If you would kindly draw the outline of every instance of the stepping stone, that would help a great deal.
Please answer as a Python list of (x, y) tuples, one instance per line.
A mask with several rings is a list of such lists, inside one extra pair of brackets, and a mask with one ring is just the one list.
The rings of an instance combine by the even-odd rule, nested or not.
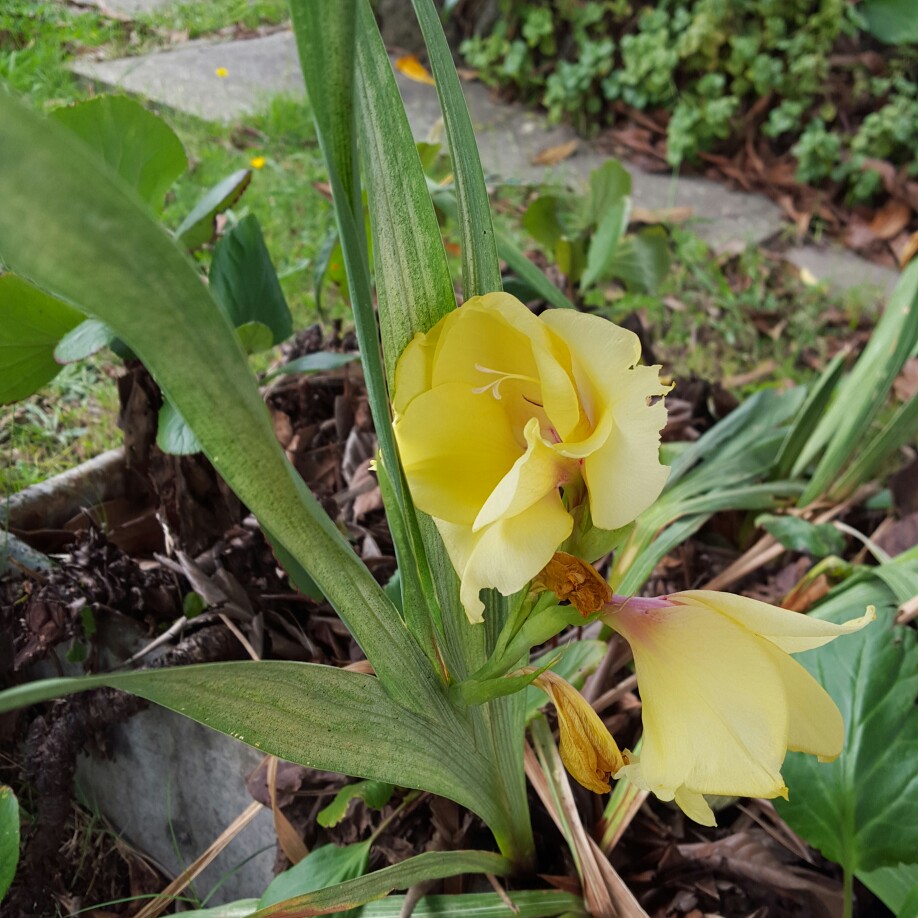
[(107, 61), (78, 61), (71, 69), (80, 77), (107, 88), (118, 88), (144, 97), (162, 106), (207, 120), (228, 123), (264, 109), (271, 98), (281, 94), (304, 95), (303, 81), (292, 33), (279, 32), (264, 37), (228, 42), (194, 41), (172, 50)]

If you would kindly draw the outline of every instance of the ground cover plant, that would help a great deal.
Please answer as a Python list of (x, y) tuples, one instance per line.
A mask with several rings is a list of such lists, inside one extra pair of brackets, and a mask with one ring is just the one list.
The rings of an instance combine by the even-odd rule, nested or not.
[[(788, 213), (797, 220), (803, 214), (830, 227), (849, 222), (831, 202), (878, 207), (887, 203), (899, 226), (886, 239), (899, 235), (910, 223), (916, 175), (914, 132), (918, 119), (914, 23), (907, 3), (731, 3), (677, 0), (645, 6), (618, 1), (582, 3), (502, 2), (499, 17), (485, 18), (471, 6), (454, 10), (470, 37), (461, 46), (466, 61), (487, 82), (546, 109), (552, 120), (567, 119), (588, 136), (611, 124), (613, 143), (664, 168), (702, 163), (745, 187), (756, 185), (794, 202)], [(880, 240), (882, 218), (868, 234), (872, 210), (856, 215), (848, 234), (854, 247), (866, 247)], [(826, 189), (820, 196), (794, 188), (794, 182)]]
[[(218, 473), (254, 515), (293, 584), (331, 604), (373, 669), (273, 660), (104, 672), (86, 678), (25, 682), (0, 695), (7, 710), (98, 687), (126, 689), (288, 760), (359, 777), (320, 818), (331, 825), (351, 795), (383, 808), (397, 786), (403, 796), (366, 839), (314, 850), (239, 913), (294, 916), (362, 907), (364, 916), (403, 909), (407, 900), (373, 903), (390, 891), (468, 872), (503, 877), (512, 891), (439, 898), (417, 909), (508, 911), (506, 897), (526, 914), (664, 914), (674, 901), (662, 867), (642, 882), (639, 867), (661, 859), (659, 846), (614, 865), (608, 856), (640, 812), (677, 815), (670, 839), (683, 863), (781, 866), (749, 823), (727, 836), (692, 834), (731, 815), (734, 796), (791, 797), (778, 811), (841, 869), (798, 871), (763, 904), (852, 914), (855, 874), (898, 910), (913, 898), (903, 864), (914, 858), (914, 636), (915, 550), (889, 552), (866, 539), (872, 558), (845, 558), (832, 519), (847, 508), (871, 517), (862, 492), (915, 434), (917, 401), (888, 398), (917, 345), (918, 264), (910, 265), (861, 357), (849, 369), (839, 355), (809, 388), (764, 390), (694, 440), (676, 438), (658, 455), (670, 385), (644, 362), (636, 334), (575, 308), (495, 230), (462, 93), (432, 3), (416, 0), (445, 119), (454, 182), (432, 196), (368, 5), (293, 4), (301, 56), (327, 167), (376, 444), (375, 469), (399, 575), (378, 583), (284, 453), (279, 406), (267, 412), (246, 353), (280, 339), (290, 324), (266, 247), (250, 216), (230, 226), (214, 251), (207, 288), (187, 253), (196, 227), (213, 223), (212, 208), (168, 233), (141, 199), (138, 176), (119, 175), (68, 126), (105, 102), (45, 121), (3, 95), (0, 188), (9, 207), (0, 215), (0, 253), (19, 301), (40, 298), (47, 311), (77, 308), (140, 358), (161, 407), (157, 433), (178, 418)], [(371, 850), (388, 823), (419, 799), (418, 791), (455, 801), (482, 820), (474, 849), (430, 850), (369, 872)], [(665, 567), (716, 516), (740, 550), (701, 591)], [(719, 591), (788, 550), (823, 560), (794, 577), (785, 608)], [(535, 887), (552, 851), (537, 848), (524, 773), (570, 851), (560, 892)], [(456, 214), (465, 302), (458, 310), (435, 207)], [(537, 315), (503, 288), (498, 252), (554, 306)], [(602, 704), (579, 693), (585, 671), (599, 665), (623, 677)], [(15, 849), (19, 815), (7, 792), (0, 808), (0, 850)], [(579, 810), (565, 768), (588, 792), (611, 793), (600, 814), (594, 796)], [(554, 706), (558, 740), (541, 712), (548, 697)], [(755, 813), (780, 835), (782, 823), (761, 806)], [(254, 619), (246, 639), (254, 658), (261, 654)], [(307, 353), (303, 365), (349, 359)], [(27, 164), (9, 154), (16, 148), (35, 151)], [(83, 323), (59, 330), (62, 345)], [(225, 603), (198, 595), (199, 608)], [(749, 545), (756, 524), (768, 533)], [(80, 615), (85, 638), (93, 617)]]

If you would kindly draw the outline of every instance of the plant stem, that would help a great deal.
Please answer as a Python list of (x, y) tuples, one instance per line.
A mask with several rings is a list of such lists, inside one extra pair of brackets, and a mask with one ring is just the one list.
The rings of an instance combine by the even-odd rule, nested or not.
[(849, 869), (845, 868), (843, 870), (843, 918), (853, 918), (853, 874)]

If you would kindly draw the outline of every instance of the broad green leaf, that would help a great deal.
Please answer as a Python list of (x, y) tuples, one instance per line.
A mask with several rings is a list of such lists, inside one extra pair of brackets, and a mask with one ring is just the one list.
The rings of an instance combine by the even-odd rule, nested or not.
[[(222, 236), (215, 249), (209, 275), (210, 288), (214, 297), (227, 314), (235, 328), (257, 322), (268, 328), (272, 335), (266, 347), (285, 341), (292, 333), (292, 319), (274, 267), (271, 261), (257, 218), (250, 213)], [(252, 353), (265, 347), (246, 347), (247, 352)]]
[(175, 231), (176, 238), (186, 249), (193, 250), (212, 241), (216, 235), (216, 217), (236, 203), (242, 195), (252, 180), (252, 170), (244, 169), (231, 174), (205, 193), (194, 206)]
[(621, 280), (630, 288), (646, 292), (653, 293), (666, 275), (670, 264), (668, 233), (661, 226), (646, 227), (635, 234), (625, 237), (620, 243), (612, 258), (605, 265), (604, 276)]
[(829, 523), (816, 524), (799, 517), (765, 514), (757, 518), (756, 525), (764, 529), (788, 550), (804, 552), (816, 558), (821, 558), (831, 555), (842, 555), (845, 545), (845, 539), (842, 533)]
[(19, 859), (20, 833), (20, 819), (18, 802), (11, 788), (0, 784), (0, 901), (2, 901), (14, 878)]
[[(851, 874), (918, 860), (918, 779), (914, 766), (918, 756), (918, 646), (914, 629), (893, 626), (897, 602), (877, 579), (871, 579), (839, 591), (816, 610), (816, 615), (838, 622), (859, 615), (868, 603), (877, 603), (877, 620), (860, 633), (838, 639), (817, 651), (796, 657), (832, 695), (842, 713), (846, 729), (845, 746), (838, 761), (820, 764), (815, 757), (790, 752), (782, 770), (791, 792), (789, 802), (776, 801), (779, 813), (803, 838)], [(906, 572), (918, 581), (918, 564), (902, 562)]]
[(476, 873), (506, 876), (512, 868), (506, 859), (487, 851), (461, 851), (428, 852), (339, 885), (323, 889), (257, 912), (257, 918), (293, 918), (300, 915), (324, 914), (356, 907), (380, 898), (395, 889), (404, 889), (422, 882), (470, 873)]
[(630, 209), (630, 199), (621, 196), (602, 216), (592, 237), (587, 252), (587, 264), (580, 281), (581, 288), (589, 288), (610, 274), (620, 242), (627, 226)]
[(328, 844), (315, 849), (298, 863), (274, 878), (265, 891), (258, 903), (258, 908), (263, 909), (275, 904), (348, 881), (365, 874), (368, 867), (370, 840), (344, 846)]
[(913, 0), (866, 0), (858, 6), (858, 12), (866, 19), (868, 32), (886, 44), (901, 46), (918, 43), (918, 19)]
[(86, 319), (64, 335), (54, 349), (54, 359), (61, 364), (67, 364), (82, 360), (96, 353), (103, 348), (111, 345), (116, 336), (110, 327), (103, 322), (95, 319)]
[[(899, 918), (916, 918), (918, 914), (918, 863), (881, 868), (871, 871), (860, 871), (857, 875), (859, 880), (879, 898)], [(906, 912), (906, 906), (911, 910)]]
[(609, 211), (619, 206), (622, 199), (630, 196), (632, 191), (632, 180), (630, 175), (616, 159), (609, 159), (590, 174), (590, 192), (587, 209), (587, 220), (590, 225), (598, 227)]
[(541, 194), (527, 208), (522, 219), (522, 226), (533, 238), (549, 252), (553, 251), (559, 239), (573, 231), (569, 221), (562, 216), (571, 208), (568, 200), (555, 195)]
[[(353, 633), (389, 691), (408, 707), (451, 724), (456, 716), (445, 699), (438, 679), (389, 600), (289, 463), (276, 440), (270, 418), (234, 332), (201, 281), (190, 259), (76, 138), (0, 93), (0, 259), (50, 291), (108, 323), (150, 370), (165, 395), (192, 427), (209, 459), (230, 486), (267, 529), (306, 568)], [(207, 343), (207, 359), (201, 359), (202, 341)], [(30, 150), (28, 159), (16, 151)]]
[(274, 338), (271, 328), (257, 321), (248, 321), (236, 327), (236, 334), (245, 353), (249, 355), (270, 349), (274, 343)]
[(181, 140), (163, 119), (149, 111), (139, 102), (127, 96), (103, 95), (54, 110), (50, 115), (77, 135), (153, 209), (161, 210), (167, 190), (188, 169), (188, 162)]
[(367, 184), (368, 203), (373, 239), (374, 267), (382, 342), (388, 384), (393, 385), (396, 362), (407, 344), (418, 332), (426, 332), (455, 307), (455, 298), (439, 226), (427, 186), (427, 182), (387, 54), (369, 3), (362, 0), (358, 3), (357, 66), (358, 131)]
[(318, 351), (293, 360), (285, 364), (266, 376), (264, 380), (266, 382), (282, 375), (290, 375), (328, 371), (341, 368), (359, 359), (360, 355), (356, 353), (344, 353), (324, 351)]
[(122, 689), (177, 712), (235, 738), (261, 751), (305, 766), (427, 791), (452, 798), (500, 826), (499, 804), (487, 798), (492, 766), (473, 749), (467, 736), (397, 704), (387, 694), (376, 677), (315, 664), (270, 661), (243, 661), (37, 681), (0, 693), (0, 713), (69, 694), (103, 686)]
[(489, 200), (474, 132), (456, 68), (433, 0), (412, 0), (427, 50), (441, 108), (453, 169), (458, 207), (463, 273), (463, 290), (466, 298), (502, 290), (500, 268), (491, 216)]
[(388, 803), (394, 790), (394, 786), (387, 783), (375, 781), (361, 781), (344, 786), (339, 790), (330, 804), (319, 811), (315, 820), (323, 827), (331, 827), (339, 824), (346, 816), (352, 801), (361, 798), (370, 809), (380, 809)]
[(0, 404), (14, 402), (31, 395), (56, 376), (62, 366), (54, 360), (54, 348), (65, 334), (80, 323), (83, 317), (80, 312), (15, 275), (0, 275)]
[(185, 421), (171, 401), (165, 398), (158, 414), (156, 441), (157, 445), (163, 452), (175, 455), (191, 455), (201, 451), (201, 446), (194, 432)]
[(831, 486), (842, 468), (861, 446), (873, 420), (885, 403), (891, 386), (906, 360), (914, 352), (918, 338), (918, 260), (913, 260), (904, 270), (891, 296), (885, 311), (854, 368), (841, 382), (834, 402), (828, 409), (794, 466), (793, 473), (796, 478), (824, 450), (808, 486), (800, 498), (801, 506), (810, 503)]

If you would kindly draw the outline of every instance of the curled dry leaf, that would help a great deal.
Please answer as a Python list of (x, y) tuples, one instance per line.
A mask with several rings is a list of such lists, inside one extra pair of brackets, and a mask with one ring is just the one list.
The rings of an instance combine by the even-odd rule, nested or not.
[(899, 253), (899, 264), (901, 269), (905, 268), (918, 252), (918, 231), (911, 234)]
[(593, 566), (568, 553), (559, 551), (555, 553), (548, 565), (538, 574), (535, 582), (544, 589), (552, 592), (562, 601), (569, 600), (582, 615), (586, 616), (598, 611), (612, 599), (612, 591), (608, 584)]
[(551, 166), (556, 165), (573, 155), (579, 147), (579, 140), (575, 138), (567, 142), (549, 147), (543, 149), (533, 156), (532, 161), (532, 165)]
[(911, 209), (906, 203), (892, 198), (882, 207), (876, 213), (868, 225), (869, 230), (877, 237), (884, 240), (891, 240), (907, 227), (911, 216)]

